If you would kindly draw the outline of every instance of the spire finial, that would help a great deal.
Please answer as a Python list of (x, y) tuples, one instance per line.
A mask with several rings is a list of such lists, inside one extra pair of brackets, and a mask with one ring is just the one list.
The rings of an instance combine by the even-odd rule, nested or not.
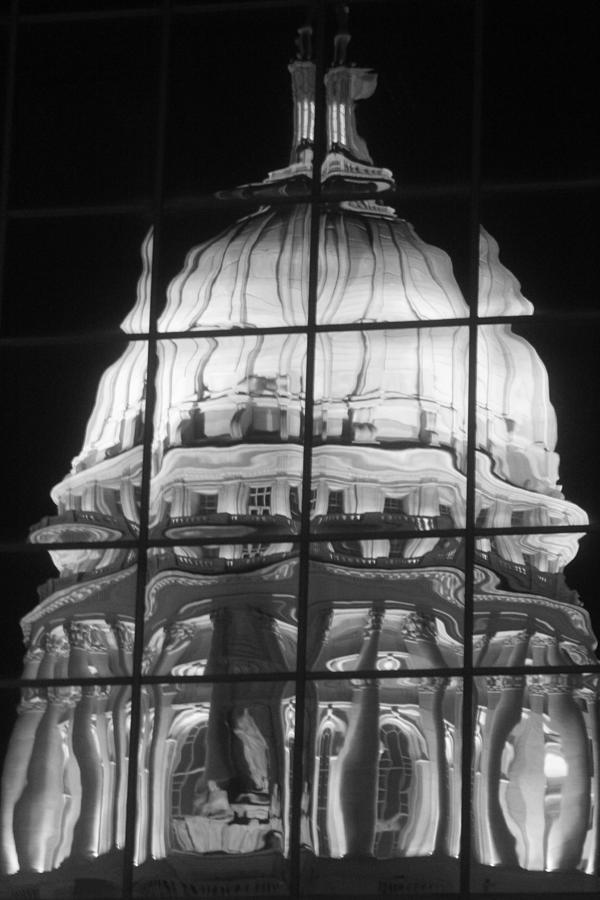
[(297, 48), (296, 57), (298, 61), (308, 61), (312, 60), (312, 37), (313, 31), (310, 14), (305, 23), (298, 28), (295, 43)]
[(337, 67), (346, 65), (347, 50), (351, 39), (351, 35), (349, 31), (349, 7), (346, 3), (340, 2), (336, 6), (337, 29), (334, 39), (334, 54), (332, 66)]

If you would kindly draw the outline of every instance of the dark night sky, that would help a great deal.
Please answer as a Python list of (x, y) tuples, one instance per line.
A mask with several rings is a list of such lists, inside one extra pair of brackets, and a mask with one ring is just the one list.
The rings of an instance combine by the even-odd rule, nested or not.
[[(551, 395), (558, 415), (562, 481), (566, 495), (600, 522), (600, 469), (596, 461), (600, 402), (595, 389), (598, 335), (597, 266), (599, 238), (597, 199), (600, 179), (597, 131), (600, 11), (596, 0), (573, 0), (567, 4), (485, 0), (482, 167), (483, 184), (529, 183), (528, 189), (484, 193), (480, 218), (500, 243), (501, 258), (522, 282), (523, 292), (546, 318), (519, 328), (540, 353), (549, 370)], [(150, 221), (142, 208), (137, 214), (81, 217), (11, 217), (8, 228), (1, 336), (75, 335), (81, 339), (41, 349), (33, 344), (0, 349), (4, 401), (0, 419), (4, 439), (3, 494), (6, 511), (0, 541), (23, 540), (29, 525), (54, 511), (47, 492), (67, 472), (71, 457), (79, 450), (100, 373), (123, 349), (117, 326), (133, 302), (140, 265), (139, 246)], [(10, 204), (14, 208), (151, 202), (160, 37), (156, 17), (93, 22), (24, 23), (19, 36), (14, 143)], [(398, 214), (411, 220), (423, 238), (450, 251), (461, 282), (467, 267), (468, 203), (459, 189), (469, 183), (470, 152), (472, 3), (461, 0), (410, 0), (388, 3), (355, 3), (351, 15), (351, 59), (380, 72), (378, 93), (359, 110), (359, 124), (376, 162), (394, 170), (399, 187), (410, 190), (410, 199), (397, 201)], [(165, 178), (167, 199), (207, 196), (217, 190), (261, 178), (288, 161), (291, 116), (287, 66), (303, 7), (174, 17)], [(162, 282), (166, 284), (182, 264), (186, 250), (239, 217), (240, 211), (168, 212)], [(6, 562), (16, 618), (5, 635), (13, 644), (17, 617), (34, 604), (35, 586), (51, 572), (47, 562), (10, 559)], [(591, 536), (571, 570), (570, 581), (595, 613), (595, 565), (600, 537)], [(533, 183), (596, 180), (594, 185), (541, 194)], [(86, 3), (54, 0), (51, 10), (90, 8)], [(50, 10), (41, 0), (23, 0), (22, 11)], [(113, 340), (82, 337), (97, 330), (116, 332)], [(568, 323), (551, 317), (566, 310), (576, 317)], [(434, 187), (438, 194), (418, 196), (418, 189)], [(0, 29), (0, 42), (6, 40), (6, 22)]]

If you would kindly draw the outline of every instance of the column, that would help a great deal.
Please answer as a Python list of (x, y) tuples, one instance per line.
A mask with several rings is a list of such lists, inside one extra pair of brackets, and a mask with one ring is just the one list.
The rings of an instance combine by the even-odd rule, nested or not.
[(307, 645), (307, 668), (312, 668), (316, 663), (321, 652), (327, 643), (333, 619), (333, 605), (329, 605), (325, 606), (321, 605), (311, 604), (309, 607), (308, 628)]
[(153, 674), (170, 674), (174, 665), (178, 663), (185, 651), (189, 646), (196, 633), (196, 627), (190, 623), (182, 622), (172, 622), (165, 626), (165, 636), (160, 656), (156, 664)]
[[(74, 711), (73, 718), (72, 744), (81, 779), (81, 810), (74, 832), (72, 854), (91, 859), (100, 853), (102, 844), (101, 829), (106, 826), (106, 804), (111, 798), (110, 774), (107, 770), (107, 749), (103, 729), (98, 727), (106, 711), (107, 689), (96, 686), (82, 687), (81, 698)], [(108, 648), (104, 630), (96, 625), (82, 620), (72, 620), (63, 626), (70, 645), (69, 675), (73, 677), (89, 677), (94, 672), (99, 672), (100, 677), (108, 671), (106, 661)]]
[[(127, 718), (131, 690), (128, 685), (114, 687), (110, 699), (108, 711), (112, 717), (115, 748), (115, 763), (116, 763), (112, 833), (115, 847), (120, 848), (124, 846), (127, 791), (127, 779), (129, 752), (129, 740)], [(117, 644), (120, 674), (130, 674), (134, 643), (135, 629), (133, 621), (118, 619), (111, 623)]]
[(573, 695), (579, 680), (578, 676), (559, 675), (550, 677), (544, 688), (546, 695), (549, 726), (559, 737), (566, 768), (566, 774), (562, 783), (559, 816), (548, 837), (548, 864), (554, 869), (565, 870), (576, 869), (580, 861), (588, 826), (590, 809), (591, 777), (587, 732), (582, 713)]
[(452, 857), (458, 857), (460, 850), (460, 837), (462, 825), (462, 812), (461, 808), (462, 794), (462, 738), (463, 694), (464, 687), (462, 678), (451, 680), (446, 689), (445, 707), (447, 711), (448, 727), (452, 727), (452, 758), (449, 763), (448, 782), (448, 825), (446, 831), (446, 845), (445, 852)]
[(62, 838), (63, 814), (64, 810), (63, 781), (64, 760), (61, 734), (59, 725), (77, 702), (79, 693), (77, 688), (55, 688), (47, 691), (48, 704), (36, 733), (34, 745), (27, 771), (27, 784), (15, 808), (14, 819), (15, 842), (21, 868), (26, 871), (44, 872), (50, 870), (55, 862), (55, 852)]
[(427, 813), (428, 833), (423, 835), (426, 845), (421, 848), (421, 852), (445, 852), (448, 832), (449, 781), (445, 755), (443, 713), (442, 704), (447, 681), (443, 678), (420, 678), (418, 693), (421, 723), (421, 729), (426, 739), (430, 764), (430, 809), (422, 811)]
[(519, 865), (526, 870), (544, 871), (546, 858), (547, 822), (545, 805), (546, 781), (544, 770), (545, 748), (545, 697), (535, 684), (529, 685), (528, 700), (523, 701), (524, 708), (521, 721), (515, 729), (512, 738), (513, 757), (506, 773), (508, 781), (505, 786), (505, 803), (507, 822), (515, 838), (515, 848)]
[(109, 624), (114, 634), (117, 646), (117, 653), (114, 662), (115, 675), (124, 676), (130, 676), (132, 672), (132, 662), (135, 634), (135, 625), (132, 619), (116, 618), (109, 621)]
[(19, 870), (19, 863), (13, 830), (14, 826), (13, 819), (15, 806), (26, 784), (27, 772), (35, 742), (35, 735), (48, 703), (41, 689), (24, 688), (22, 692), (22, 699), (18, 709), (18, 718), (13, 729), (5, 758), (2, 776), (1, 794), (2, 868), (7, 874), (13, 874)]
[(67, 677), (67, 670), (69, 655), (69, 645), (64, 635), (47, 632), (44, 635), (40, 643), (43, 654), (37, 674), (37, 678), (56, 678)]
[(436, 629), (434, 616), (418, 612), (412, 612), (402, 620), (401, 632), (410, 653), (410, 663), (413, 668), (421, 668), (432, 667), (441, 668), (445, 667), (445, 662), (436, 642)]
[[(340, 771), (340, 806), (344, 823), (347, 856), (373, 856), (377, 817), (378, 768), (380, 744), (379, 729), (379, 689), (377, 679), (354, 679), (349, 725), (344, 745), (339, 757)], [(360, 669), (376, 669), (378, 645), (383, 621), (383, 613), (372, 609), (364, 635), (362, 649), (356, 667)]]
[(476, 778), (476, 801), (475, 816), (476, 832), (479, 843), (478, 850), (479, 862), (488, 865), (502, 864), (514, 866), (518, 865), (515, 847), (515, 840), (506, 824), (500, 801), (501, 760), (507, 738), (512, 730), (521, 720), (523, 700), (524, 678), (519, 676), (494, 676), (486, 677), (487, 691), (487, 704), (482, 737), (482, 747), (479, 768)]
[[(148, 756), (148, 797), (147, 836), (147, 851), (150, 858), (159, 859), (166, 856), (168, 848), (168, 837), (171, 824), (170, 784), (169, 779), (171, 772), (170, 760), (167, 745), (168, 738), (175, 711), (173, 707), (173, 701), (177, 694), (177, 685), (148, 685), (148, 693), (153, 697), (153, 724), (151, 745)], [(138, 825), (143, 828), (144, 822)]]
[(83, 686), (82, 695), (73, 715), (73, 748), (79, 768), (81, 781), (81, 811), (74, 830), (72, 850), (73, 855), (85, 858), (95, 858), (101, 851), (101, 830), (105, 817), (110, 811), (106, 809), (109, 774), (106, 770), (106, 760), (96, 722), (105, 714), (107, 689), (97, 686)]

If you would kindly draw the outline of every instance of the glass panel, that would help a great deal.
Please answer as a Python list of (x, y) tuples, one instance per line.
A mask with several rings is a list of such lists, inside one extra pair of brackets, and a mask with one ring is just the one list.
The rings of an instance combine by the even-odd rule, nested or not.
[[(475, 588), (474, 663), (483, 666), (544, 665), (590, 665), (598, 662), (595, 652), (597, 641), (588, 612), (582, 606), (574, 583), (565, 579), (564, 569), (577, 553), (581, 534), (571, 533), (511, 534), (476, 538), (475, 563)], [(594, 592), (588, 597), (582, 597), (583, 603), (593, 608)]]
[[(20, 0), (20, 13), (38, 13), (42, 14), (66, 12), (76, 12), (80, 11), (88, 13), (92, 10), (113, 10), (122, 12), (124, 7), (123, 0), (94, 0), (90, 4), (89, 0), (53, 0), (52, 9), (49, 9), (48, 0)], [(158, 6), (158, 0), (127, 0), (126, 9), (152, 8)]]
[[(273, 183), (282, 181), (275, 172), (289, 166), (292, 138), (290, 124), (292, 101), (287, 65), (294, 52), (295, 31), (307, 18), (302, 4), (296, 9), (259, 11), (238, 9), (234, 13), (222, 11), (217, 15), (176, 16), (173, 20), (169, 88), (169, 120), (167, 132), (166, 191), (176, 196), (205, 195), (240, 184), (251, 189), (268, 176)], [(295, 180), (306, 193), (306, 173), (303, 169)], [(277, 192), (278, 184), (266, 191)], [(260, 28), (256, 28), (257, 14), (260, 18)], [(222, 58), (226, 47), (227, 61)]]
[(253, 896), (287, 894), (291, 770), (290, 766), (293, 735), (293, 699), (290, 686), (282, 682), (257, 683), (246, 680), (222, 685), (183, 683), (145, 688), (141, 748), (144, 775), (140, 781), (137, 808), (137, 854), (136, 889), (140, 896), (151, 896), (151, 889), (173, 898), (193, 896), (200, 883), (206, 893)]
[(385, 535), (375, 540), (343, 540), (312, 544), (309, 589), (309, 667), (336, 672), (369, 669), (385, 671), (462, 665), (463, 645), (464, 544), (459, 538), (419, 538), (399, 539)]
[(298, 533), (303, 450), (301, 446), (304, 411), (304, 374), (306, 338), (301, 334), (161, 340), (158, 346), (157, 408), (154, 425), (155, 470), (153, 478), (151, 518), (155, 535), (181, 539), (216, 537), (233, 539)]
[(304, 807), (303, 891), (307, 894), (355, 896), (455, 892), (458, 888), (459, 868), (462, 681), (455, 679), (422, 678), (394, 678), (369, 681), (320, 681), (307, 685), (309, 725), (305, 753), (307, 792)]
[(110, 217), (84, 217), (35, 220), (13, 220), (9, 222), (2, 331), (7, 335), (45, 335), (79, 333), (92, 330), (133, 332), (148, 329), (148, 311), (150, 300), (150, 273), (152, 242), (147, 223), (134, 216)]
[(597, 588), (597, 561), (600, 556), (600, 535), (596, 533), (577, 535), (578, 541), (577, 554), (566, 566), (564, 572), (567, 585), (574, 592), (591, 618), (592, 630), (595, 635), (600, 635), (600, 609), (595, 601)]
[(47, 553), (40, 549), (15, 553), (0, 553), (0, 567), (4, 594), (8, 601), (3, 612), (3, 626), (0, 632), (0, 677), (45, 678), (93, 678), (120, 677), (130, 673), (133, 642), (137, 567), (135, 550), (96, 546), (92, 549), (62, 549)]
[(580, 314), (598, 314), (595, 257), (600, 235), (597, 214), (597, 195), (593, 192), (574, 192), (497, 195), (483, 199), (481, 216), (479, 316), (528, 316), (534, 313), (568, 313), (574, 317)]
[(466, 398), (468, 353), (468, 329), (463, 327), (320, 333), (316, 343), (313, 471), (313, 529), (315, 533), (358, 527), (379, 529), (400, 528), (416, 530), (465, 527)]
[(488, 892), (509, 892), (518, 894), (554, 892), (564, 896), (598, 890), (597, 848), (598, 748), (597, 739), (598, 675), (489, 676), (476, 678), (477, 711), (475, 729), (473, 799), (473, 849), (472, 890)]
[(396, 203), (397, 211), (376, 201), (350, 201), (325, 207), (320, 215), (319, 278), (317, 289), (317, 323), (325, 325), (346, 323), (385, 322), (418, 323), (422, 321), (468, 317), (469, 311), (465, 298), (468, 291), (468, 251), (469, 221), (467, 205), (452, 198), (418, 199)]
[[(593, 449), (595, 423), (600, 417), (598, 393), (589, 387), (597, 381), (597, 350), (600, 326), (588, 320), (561, 322), (560, 329), (553, 323), (521, 320), (511, 327), (506, 325), (487, 325), (479, 328), (478, 355), (477, 432), (478, 457), (477, 466), (477, 521), (480, 526), (505, 527), (510, 525), (515, 509), (528, 513), (527, 525), (586, 525), (589, 516), (593, 523), (600, 518), (600, 472)], [(560, 458), (560, 484), (558, 470)]]
[(146, 597), (145, 652), (145, 673), (153, 675), (204, 675), (217, 677), (224, 674), (279, 672), (296, 669), (298, 566), (298, 547), (291, 543), (272, 543), (256, 540), (250, 543), (159, 548), (149, 549), (149, 576)]
[(310, 243), (310, 206), (304, 205), (251, 208), (246, 204), (223, 210), (198, 211), (168, 215), (165, 223), (163, 250), (161, 256), (160, 295), (166, 299), (160, 306), (158, 327), (161, 332), (180, 332), (305, 325), (308, 300), (308, 259)]
[(472, 4), (459, 0), (449, 4), (441, 0), (421, 0), (415, 3), (396, 3), (392, 1), (384, 4), (355, 3), (350, 7), (349, 30), (353, 34), (347, 57), (351, 65), (374, 66), (379, 74), (379, 86), (371, 99), (360, 104), (358, 108), (360, 131), (366, 138), (376, 164), (393, 170), (401, 186), (412, 185), (453, 184), (468, 178), (470, 158), (470, 125), (472, 78), (469, 61), (472, 53)]
[(0, 699), (2, 705), (3, 739), (9, 735), (3, 757), (2, 800), (3, 819), (2, 838), (3, 855), (0, 888), (3, 897), (76, 897), (103, 898), (122, 895), (122, 851), (125, 834), (130, 704), (130, 689), (126, 686), (89, 685), (85, 687), (23, 688), (20, 701), (17, 691), (1, 692)]
[(598, 173), (596, 122), (591, 111), (597, 102), (597, 87), (600, 76), (600, 62), (597, 52), (598, 5), (592, 0), (578, 0), (567, 15), (564, 6), (556, 4), (541, 18), (537, 2), (525, 2), (508, 8), (502, 0), (493, 0), (485, 7), (484, 24), (483, 110), (483, 173), (485, 178), (503, 180), (587, 177)]
[[(0, 351), (0, 378), (3, 400), (0, 416), (0, 430), (10, 451), (2, 471), (2, 495), (9, 515), (4, 516), (0, 534), (2, 540), (21, 540), (30, 531), (30, 540), (37, 543), (110, 541), (135, 537), (138, 529), (142, 450), (145, 376), (147, 353), (145, 342), (96, 343), (49, 347), (2, 347)], [(80, 447), (68, 475), (69, 462)]]
[[(0, 122), (4, 123), (4, 119), (6, 107), (6, 93), (8, 81), (8, 63), (9, 31), (3, 21), (0, 25), (0, 52), (2, 63), (0, 66)], [(2, 163), (5, 149), (4, 141), (0, 147), (0, 163)], [(0, 5), (0, 14), (3, 8)]]
[(152, 158), (156, 117), (155, 109), (159, 53), (158, 26), (156, 20), (142, 19), (75, 23), (21, 26), (17, 64), (16, 120), (12, 202), (18, 206), (66, 205), (84, 203), (105, 203), (149, 196), (152, 186)]

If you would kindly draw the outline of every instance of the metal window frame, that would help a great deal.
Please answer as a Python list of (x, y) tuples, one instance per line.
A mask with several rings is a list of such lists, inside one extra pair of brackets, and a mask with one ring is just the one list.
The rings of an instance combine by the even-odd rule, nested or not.
[[(177, 540), (152, 540), (149, 531), (150, 464), (158, 340), (228, 334), (224, 330), (161, 334), (156, 328), (161, 298), (159, 274), (166, 214), (182, 208), (182, 201), (165, 196), (165, 149), (168, 120), (168, 92), (171, 25), (174, 17), (211, 15), (253, 9), (267, 15), (271, 10), (285, 8), (303, 10), (298, 0), (215, 0), (181, 5), (164, 0), (152, 7), (34, 13), (20, 10), (19, 0), (11, 0), (10, 12), (0, 19), (8, 35), (6, 103), (3, 130), (5, 148), (0, 169), (0, 289), (3, 285), (7, 224), (12, 220), (149, 214), (155, 235), (149, 331), (126, 337), (147, 343), (147, 392), (144, 425), (140, 531), (135, 541), (98, 542), (97, 547), (129, 547), (139, 552), (135, 608), (136, 625), (132, 677), (122, 679), (0, 679), (0, 687), (7, 689), (34, 685), (40, 687), (95, 683), (131, 686), (132, 704), (123, 898), (132, 898), (136, 807), (136, 792), (142, 691), (151, 684), (210, 682), (238, 682), (246, 676), (230, 675), (217, 679), (200, 676), (155, 677), (142, 675), (144, 604), (147, 575), (147, 551), (155, 547), (177, 546)], [(8, 202), (14, 129), (14, 103), (19, 30), (22, 25), (44, 27), (68, 21), (140, 20), (155, 17), (160, 24), (161, 44), (156, 108), (153, 195), (150, 203), (11, 208)], [(471, 888), (471, 775), (473, 747), (474, 678), (502, 674), (525, 675), (587, 672), (600, 675), (600, 665), (578, 666), (476, 667), (473, 660), (473, 594), (476, 539), (497, 534), (560, 533), (600, 534), (600, 524), (586, 526), (486, 528), (479, 525), (475, 516), (475, 419), (477, 338), (481, 324), (513, 323), (517, 317), (479, 317), (477, 308), (478, 242), (481, 202), (483, 197), (600, 189), (600, 177), (532, 182), (482, 183), (481, 154), (483, 59), (483, 19), (486, 0), (473, 0), (471, 139), (471, 176), (469, 184), (441, 186), (419, 185), (389, 195), (390, 203), (397, 197), (454, 196), (469, 200), (469, 268), (467, 296), (470, 306), (469, 318), (427, 321), (427, 328), (463, 325), (469, 331), (469, 352), (466, 523), (464, 529), (434, 529), (427, 534), (461, 538), (465, 549), (464, 665), (456, 669), (409, 670), (411, 677), (458, 677), (463, 679), (462, 823), (459, 890), (446, 896), (466, 898), (479, 896)], [(326, 19), (335, 0), (316, 0), (317, 96), (312, 192), (305, 200), (311, 211), (308, 320), (305, 326), (257, 329), (236, 329), (232, 334), (304, 334), (307, 342), (306, 396), (302, 480), (300, 495), (301, 533), (293, 539), (299, 547), (298, 652), (295, 672), (257, 675), (255, 681), (294, 681), (296, 688), (296, 747), (303, 746), (306, 686), (309, 681), (348, 680), (348, 673), (308, 671), (306, 664), (309, 580), (310, 511), (314, 501), (311, 483), (315, 340), (319, 332), (417, 328), (416, 323), (398, 322), (324, 326), (316, 322), (317, 261), (320, 210), (325, 201), (346, 199), (346, 194), (322, 196), (319, 173), (325, 152), (324, 80)], [(300, 816), (303, 777), (301, 753), (296, 752), (292, 777), (290, 897), (301, 897)], [(58, 347), (90, 340), (122, 339), (122, 333), (109, 331), (76, 335), (0, 337), (0, 347)], [(185, 210), (240, 208), (242, 203), (195, 196), (185, 203)], [(536, 314), (535, 321), (574, 320), (568, 309), (550, 314)], [(4, 542), (0, 550), (26, 554), (34, 551), (21, 544)], [(398, 678), (398, 672), (362, 672), (361, 678)], [(228, 540), (185, 540), (185, 545), (217, 545)], [(401, 540), (423, 532), (397, 531), (389, 534)], [(599, 308), (576, 318), (600, 319)], [(355, 530), (351, 539), (369, 538), (368, 530)], [(274, 535), (271, 542), (289, 542), (289, 536)], [(318, 538), (327, 541), (335, 539), (334, 531)], [(391, 0), (370, 0), (374, 6)], [(77, 547), (76, 542), (53, 547)]]

